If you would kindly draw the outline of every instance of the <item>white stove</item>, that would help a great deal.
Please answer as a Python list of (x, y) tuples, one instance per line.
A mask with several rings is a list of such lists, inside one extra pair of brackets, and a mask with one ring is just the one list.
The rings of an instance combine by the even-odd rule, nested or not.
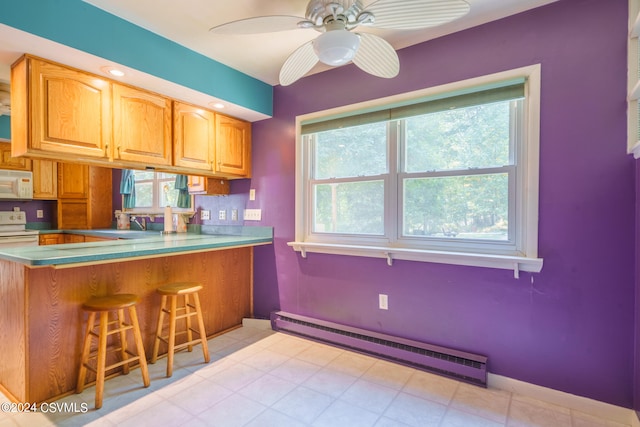
[(38, 246), (38, 230), (26, 230), (26, 213), (23, 211), (0, 211), (0, 248), (16, 247), (23, 246)]

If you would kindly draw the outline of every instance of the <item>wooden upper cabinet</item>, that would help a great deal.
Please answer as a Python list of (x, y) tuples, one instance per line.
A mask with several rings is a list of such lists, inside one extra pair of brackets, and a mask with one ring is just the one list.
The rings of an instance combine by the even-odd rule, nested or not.
[(250, 177), (251, 173), (251, 123), (241, 120), (218, 114), (216, 114), (216, 172), (224, 176), (237, 177)]
[(0, 169), (9, 169), (31, 171), (31, 160), (23, 157), (12, 157), (12, 150), (11, 143), (7, 142), (0, 142)]
[(33, 180), (33, 199), (55, 200), (58, 196), (57, 183), (58, 185), (57, 174), (57, 162), (49, 160), (32, 160)]
[(195, 176), (190, 175), (188, 178), (188, 190), (190, 194), (213, 195), (230, 195), (230, 189), (229, 180), (211, 177)]
[(171, 118), (172, 114), (171, 100), (159, 95), (139, 89), (113, 83), (113, 113), (114, 147), (113, 157), (115, 161), (142, 163), (152, 166), (159, 165), (172, 165), (171, 139)]
[(12, 138), (14, 156), (28, 153), (37, 157), (60, 158), (74, 158), (78, 156), (94, 158), (108, 159), (111, 139), (111, 82), (93, 75), (28, 56), (25, 56), (13, 65), (11, 84), (12, 106)]
[(180, 173), (230, 179), (251, 177), (251, 123), (171, 99), (164, 96), (29, 55), (25, 55), (12, 65), (11, 82), (11, 102), (12, 108), (11, 129), (12, 139), (10, 156), (80, 163), (110, 167), (136, 168), (140, 169), (148, 167)]
[(215, 158), (215, 116), (214, 112), (180, 102), (175, 101), (173, 107), (173, 147), (174, 165), (176, 166), (207, 171), (213, 171)]

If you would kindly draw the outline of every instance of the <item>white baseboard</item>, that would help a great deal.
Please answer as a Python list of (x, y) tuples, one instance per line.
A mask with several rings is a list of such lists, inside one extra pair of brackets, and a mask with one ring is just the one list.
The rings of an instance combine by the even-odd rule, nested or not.
[(507, 391), (565, 407), (574, 410), (603, 418), (634, 427), (640, 427), (640, 421), (633, 410), (587, 398), (521, 381), (499, 375), (488, 373), (488, 387)]

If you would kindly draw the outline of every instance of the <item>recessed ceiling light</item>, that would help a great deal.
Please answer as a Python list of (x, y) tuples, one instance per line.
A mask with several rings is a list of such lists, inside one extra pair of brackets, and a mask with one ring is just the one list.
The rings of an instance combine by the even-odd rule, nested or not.
[(225, 105), (219, 102), (210, 102), (209, 105), (214, 108), (218, 109), (222, 109), (225, 108)]
[(121, 70), (111, 66), (107, 66), (101, 68), (102, 71), (116, 77), (122, 77), (126, 74)]

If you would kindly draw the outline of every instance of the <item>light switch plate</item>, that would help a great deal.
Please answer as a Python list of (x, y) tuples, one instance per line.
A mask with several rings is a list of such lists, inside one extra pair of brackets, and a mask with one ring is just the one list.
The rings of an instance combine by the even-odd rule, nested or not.
[(261, 219), (261, 209), (245, 209), (244, 212), (244, 220), (256, 221), (260, 221)]
[(201, 210), (200, 213), (200, 219), (203, 220), (209, 220), (210, 218), (210, 211), (208, 210)]

